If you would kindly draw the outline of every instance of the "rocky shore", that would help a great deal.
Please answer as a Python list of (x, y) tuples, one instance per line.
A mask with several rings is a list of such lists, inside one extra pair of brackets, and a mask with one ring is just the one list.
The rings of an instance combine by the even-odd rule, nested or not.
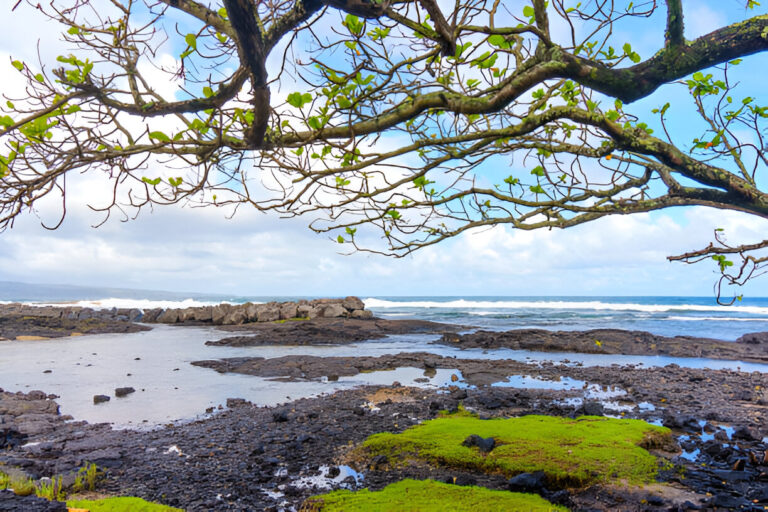
[(0, 339), (23, 340), (60, 337), (83, 334), (135, 332), (150, 329), (136, 322), (147, 324), (156, 323), (166, 324), (227, 326), (296, 320), (335, 318), (346, 318), (360, 320), (372, 319), (373, 315), (357, 297), (304, 300), (293, 302), (271, 302), (263, 304), (246, 303), (237, 305), (224, 303), (218, 305), (182, 308), (156, 308), (145, 310), (134, 308), (119, 308), (99, 309), (66, 305), (54, 306), (37, 306), (18, 303), (0, 304)]
[[(673, 429), (678, 444), (661, 453), (672, 465), (659, 475), (659, 483), (641, 488), (596, 485), (583, 489), (550, 488), (540, 481), (531, 491), (574, 510), (762, 510), (768, 503), (768, 454), (765, 396), (753, 392), (768, 385), (766, 374), (685, 369), (673, 366), (652, 369), (534, 366), (508, 361), (492, 365), (500, 375), (513, 373), (550, 378), (580, 379), (609, 391), (624, 390), (620, 398), (584, 400), (584, 390), (520, 389), (483, 384), (481, 379), (469, 387), (460, 378), (444, 391), (403, 386), (367, 387), (289, 403), (278, 407), (258, 407), (237, 398), (228, 401), (226, 410), (208, 419), (147, 432), (114, 430), (106, 426), (67, 421), (58, 414), (55, 402), (43, 392), (0, 393), (1, 438), (0, 471), (11, 466), (35, 478), (62, 474), (71, 482), (75, 471), (88, 460), (107, 471), (98, 491), (106, 493), (134, 495), (191, 510), (298, 510), (307, 497), (333, 488), (378, 489), (403, 478), (429, 478), (459, 485), (480, 485), (495, 489), (511, 489), (512, 482), (497, 474), (424, 465), (390, 466), (383, 460), (359, 460), (351, 449), (376, 432), (396, 432), (461, 406), (486, 418), (541, 414), (572, 417), (587, 413), (593, 415), (610, 414), (656, 420)], [(464, 377), (477, 374), (488, 361), (452, 361), (463, 365)], [(399, 354), (393, 364), (418, 364), (425, 356), (421, 354)], [(426, 359), (424, 375), (448, 361)]]
[[(56, 396), (42, 391), (16, 392), (0, 390), (0, 473), (18, 473), (36, 479), (62, 475), (66, 486), (71, 486), (80, 467), (93, 462), (104, 472), (97, 491), (109, 495), (132, 495), (193, 511), (300, 510), (308, 497), (334, 489), (379, 489), (406, 478), (431, 479), (456, 485), (478, 485), (497, 490), (527, 490), (573, 510), (663, 511), (676, 510), (764, 510), (768, 505), (768, 373), (683, 368), (673, 364), (652, 369), (638, 365), (587, 367), (577, 363), (528, 363), (506, 359), (454, 358), (421, 351), (376, 356), (328, 357), (297, 355), (211, 359), (191, 363), (221, 373), (236, 373), (283, 381), (333, 382), (343, 376), (406, 368), (417, 377), (389, 386), (370, 386), (294, 401), (275, 407), (259, 407), (235, 396), (219, 412), (203, 420), (167, 426), (148, 431), (115, 430), (106, 424), (89, 424), (60, 414)], [(350, 297), (291, 303), (227, 305), (155, 312), (77, 308), (34, 308), (18, 305), (0, 307), (4, 336), (19, 338), (23, 323), (50, 319), (50, 330), (72, 322), (104, 322), (147, 329), (146, 322), (186, 325), (215, 325), (233, 335), (207, 344), (237, 347), (335, 345), (364, 342), (394, 334), (431, 333), (441, 337), (434, 342), (454, 347), (492, 350), (498, 348), (556, 352), (690, 356), (766, 362), (766, 333), (747, 334), (735, 342), (683, 337), (667, 338), (642, 332), (608, 330), (569, 332), (527, 331), (457, 333), (468, 328), (414, 320), (376, 320), (358, 299)], [(573, 418), (583, 415), (641, 419), (671, 428), (675, 442), (653, 447), (664, 462), (656, 483), (638, 488), (609, 482), (574, 488), (547, 482), (531, 471), (511, 478), (492, 472), (430, 464), (392, 464), (384, 457), (362, 458), (358, 449), (367, 436), (381, 432), (397, 432), (460, 407), (485, 419), (533, 414)], [(57, 510), (54, 505), (0, 490), (0, 510)]]
[(288, 346), (313, 345), (338, 345), (378, 339), (397, 334), (421, 334), (455, 332), (463, 327), (427, 321), (406, 319), (400, 320), (391, 320), (376, 318), (365, 320), (357, 318), (316, 318), (299, 321), (288, 321), (281, 323), (255, 323), (232, 326), (223, 326), (223, 330), (243, 332), (244, 334), (207, 342), (211, 346), (231, 346), (235, 347), (281, 345)]
[(539, 329), (522, 329), (503, 332), (479, 331), (460, 335), (452, 333), (446, 334), (436, 343), (462, 348), (507, 349), (549, 352), (562, 352), (639, 355), (663, 355), (677, 357), (689, 357), (735, 360), (768, 363), (768, 333), (751, 333), (742, 336), (734, 342), (686, 336), (664, 337), (641, 331), (629, 331), (614, 329), (603, 329), (583, 331), (550, 331)]

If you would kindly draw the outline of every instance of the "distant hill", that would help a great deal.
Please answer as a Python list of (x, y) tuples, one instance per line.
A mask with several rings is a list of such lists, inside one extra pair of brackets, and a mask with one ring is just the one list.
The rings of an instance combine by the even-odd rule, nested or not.
[(37, 284), (9, 281), (0, 281), (0, 301), (45, 301), (58, 302), (101, 299), (106, 298), (115, 298), (161, 300), (180, 300), (191, 298), (212, 299), (219, 296), (209, 294), (137, 289), (80, 286), (61, 284)]

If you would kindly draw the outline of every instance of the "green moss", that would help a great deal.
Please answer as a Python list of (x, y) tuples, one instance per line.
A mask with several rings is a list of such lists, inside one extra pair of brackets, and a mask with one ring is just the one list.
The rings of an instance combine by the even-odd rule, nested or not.
[(311, 319), (308, 317), (293, 317), (291, 318), (272, 321), (272, 323), (281, 324), (288, 322), (305, 321)]
[(91, 512), (172, 512), (183, 511), (180, 509), (167, 506), (146, 501), (140, 498), (132, 497), (115, 497), (98, 500), (71, 500), (67, 502), (67, 507), (85, 509)]
[(336, 511), (351, 512), (392, 512), (415, 511), (426, 512), (465, 511), (504, 512), (514, 510), (537, 511), (566, 511), (567, 509), (552, 504), (537, 495), (491, 490), (479, 487), (466, 487), (447, 484), (429, 480), (424, 481), (404, 480), (374, 492), (365, 489), (355, 492), (342, 490), (311, 498), (305, 502), (301, 510), (309, 512), (332, 512)]
[[(410, 428), (399, 434), (385, 433), (376, 434), (368, 438), (363, 446), (369, 456), (385, 455), (395, 463), (416, 459), (447, 466), (510, 476), (525, 472), (544, 471), (549, 483), (559, 486), (579, 486), (599, 481), (622, 480), (632, 483), (651, 482), (659, 469), (659, 460), (639, 445), (656, 445), (669, 436), (669, 430), (637, 420), (614, 419), (584, 416), (576, 419), (533, 415), (516, 418), (482, 420), (463, 412), (431, 420)], [(495, 438), (496, 446), (490, 453), (484, 454), (474, 447), (463, 446), (462, 442), (472, 434)]]

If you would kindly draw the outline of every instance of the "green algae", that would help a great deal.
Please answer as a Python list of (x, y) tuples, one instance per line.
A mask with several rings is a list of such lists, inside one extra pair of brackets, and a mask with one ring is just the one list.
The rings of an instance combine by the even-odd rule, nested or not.
[[(513, 476), (525, 472), (544, 471), (548, 484), (556, 486), (579, 486), (604, 481), (622, 481), (635, 484), (652, 482), (659, 469), (660, 461), (641, 446), (652, 447), (662, 445), (669, 437), (669, 430), (637, 420), (584, 416), (576, 419), (533, 415), (514, 418), (481, 420), (465, 412), (426, 421), (397, 434), (385, 433), (374, 434), (364, 442), (363, 449), (367, 456), (385, 455), (392, 464), (419, 460), (454, 468)], [(497, 446), (489, 453), (482, 453), (475, 447), (462, 446), (462, 442), (473, 433), (485, 438), (494, 437)]]
[(184, 510), (146, 501), (140, 498), (134, 497), (114, 497), (97, 500), (73, 500), (67, 501), (67, 507), (71, 508), (88, 510), (90, 512), (182, 512)]
[(307, 512), (403, 512), (407, 511), (434, 512), (472, 512), (480, 510), (484, 512), (504, 512), (518, 510), (541, 512), (556, 511), (567, 511), (567, 509), (550, 503), (537, 495), (490, 490), (480, 487), (451, 485), (430, 480), (421, 481), (411, 480), (404, 480), (390, 485), (379, 491), (361, 490), (356, 492), (341, 490), (308, 499), (300, 510)]

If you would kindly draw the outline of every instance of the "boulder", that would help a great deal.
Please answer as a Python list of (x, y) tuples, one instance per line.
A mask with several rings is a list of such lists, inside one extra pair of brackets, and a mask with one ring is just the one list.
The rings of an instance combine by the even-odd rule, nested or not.
[(510, 491), (517, 492), (527, 492), (540, 493), (545, 487), (545, 475), (543, 471), (538, 471), (531, 473), (523, 473), (511, 478), (508, 482), (508, 487)]
[(590, 416), (604, 416), (604, 406), (598, 401), (586, 401), (583, 405), (583, 410), (585, 415)]
[(89, 319), (94, 317), (94, 310), (90, 308), (83, 308), (79, 311), (78, 318), (80, 320), (84, 320)]
[(60, 308), (48, 306), (44, 306), (46, 307), (41, 307), (35, 308), (34, 316), (40, 317), (57, 318), (61, 317), (62, 311)]
[(315, 299), (310, 301), (310, 305), (317, 306), (321, 305), (334, 304), (342, 304), (344, 299), (338, 298), (323, 298), (319, 299)]
[(474, 434), (467, 437), (462, 443), (463, 446), (472, 447), (477, 447), (481, 453), (487, 453), (491, 452), (494, 448), (496, 444), (495, 439), (491, 437), (485, 438)]
[(115, 396), (119, 398), (124, 397), (135, 392), (135, 389), (132, 387), (121, 387), (115, 389)]
[[(315, 308), (307, 303), (299, 303), (297, 306), (297, 317), (304, 318), (312, 318), (317, 316)], [(314, 317), (310, 314), (314, 312)]]
[(752, 333), (745, 334), (736, 340), (737, 343), (754, 344), (768, 344), (768, 332), (758, 332)]
[(212, 318), (212, 306), (205, 306), (193, 308), (194, 312), (193, 319), (198, 322), (211, 322)]
[(63, 319), (72, 320), (77, 320), (79, 316), (79, 314), (80, 308), (77, 308), (73, 307), (71, 308), (65, 308), (62, 312), (62, 317)]
[(339, 303), (329, 303), (321, 306), (321, 316), (325, 318), (334, 318), (345, 317), (348, 313), (346, 309)]
[(211, 314), (211, 319), (212, 323), (218, 325), (222, 324), (227, 313), (228, 313), (232, 306), (228, 304), (221, 304), (212, 307)]
[(179, 322), (179, 310), (175, 309), (168, 309), (161, 313), (155, 321), (159, 323), (172, 324)]
[(133, 308), (128, 311), (128, 320), (132, 322), (136, 321), (141, 320), (143, 315), (141, 310), (137, 308)]
[(373, 315), (372, 311), (368, 310), (354, 310), (351, 314), (351, 318), (362, 319), (372, 319)]
[(262, 304), (257, 309), (257, 322), (266, 322), (275, 321), (280, 319), (280, 310), (277, 306), (270, 304)]
[(93, 397), (93, 401), (94, 405), (97, 405), (106, 402), (110, 401), (110, 396), (98, 394), (100, 395), (94, 395)]
[(242, 307), (233, 307), (225, 316), (222, 322), (225, 325), (239, 325), (247, 322), (248, 318), (247, 319), (246, 308)]
[(279, 305), (280, 315), (280, 319), (287, 320), (287, 319), (296, 318), (298, 314), (297, 311), (297, 304), (293, 302), (287, 302)]
[(244, 305), (247, 319), (248, 322), (257, 322), (258, 320), (257, 314), (259, 305), (251, 303), (252, 302), (248, 302)]
[(158, 317), (165, 311), (160, 308), (155, 308), (145, 311), (144, 311), (143, 315), (142, 320), (147, 323), (153, 323), (157, 322)]
[(178, 322), (184, 322), (193, 321), (195, 317), (195, 308), (190, 307), (178, 310)]
[(365, 306), (362, 300), (357, 297), (353, 296), (349, 296), (344, 298), (342, 302), (342, 306), (348, 310), (352, 311), (355, 310), (364, 310)]

